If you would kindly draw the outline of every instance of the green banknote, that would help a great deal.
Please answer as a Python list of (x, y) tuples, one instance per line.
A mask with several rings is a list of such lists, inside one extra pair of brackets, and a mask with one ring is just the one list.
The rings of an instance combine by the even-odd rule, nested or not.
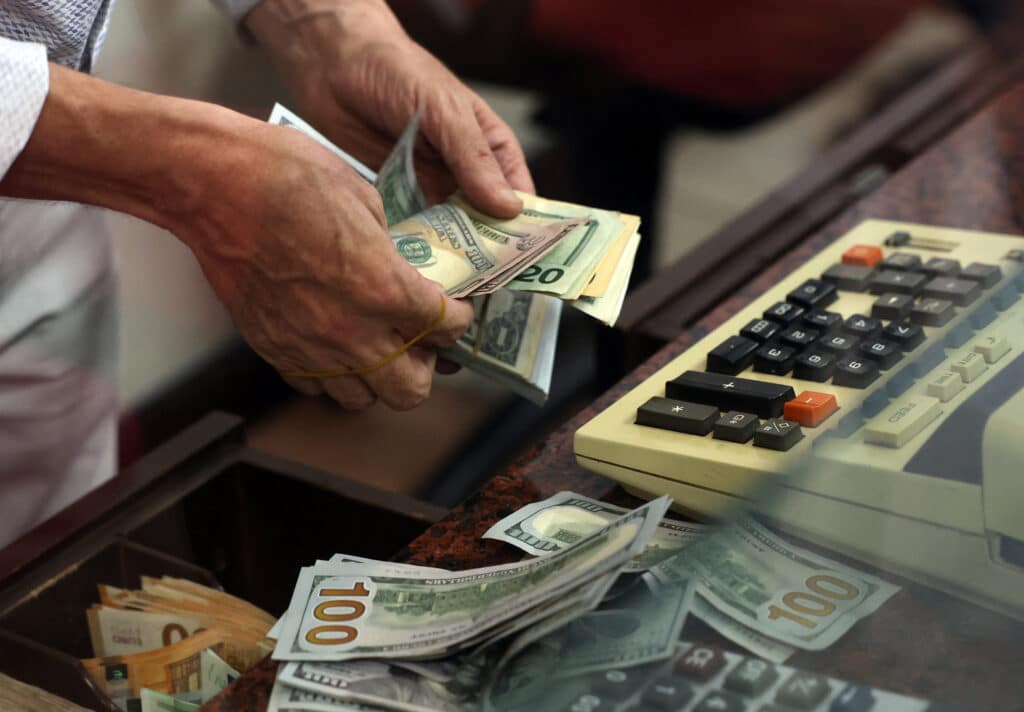
[(378, 173), (374, 184), (382, 198), (387, 224), (392, 225), (398, 223), (427, 208), (429, 204), (420, 189), (415, 172), (413, 151), (422, 112), (417, 111), (403, 132)]
[(179, 699), (167, 694), (148, 689), (142, 689), (140, 694), (141, 708), (142, 712), (192, 712), (199, 708), (199, 704), (192, 703)]

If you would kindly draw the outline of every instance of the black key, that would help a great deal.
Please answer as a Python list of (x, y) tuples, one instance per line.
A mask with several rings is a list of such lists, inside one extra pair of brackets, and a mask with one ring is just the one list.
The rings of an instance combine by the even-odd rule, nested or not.
[(874, 273), (874, 269), (866, 266), (837, 263), (828, 268), (821, 276), (822, 280), (835, 285), (838, 289), (847, 291), (862, 292), (868, 289), (871, 277)]
[(754, 697), (758, 696), (774, 683), (778, 677), (778, 673), (774, 666), (763, 660), (752, 658), (747, 658), (730, 671), (723, 684), (726, 688), (747, 696)]
[(799, 355), (795, 361), (793, 377), (797, 379), (823, 382), (832, 377), (835, 366), (835, 356), (826, 352), (808, 351)]
[(561, 710), (564, 712), (604, 712), (607, 710), (611, 710), (616, 706), (613, 702), (606, 700), (595, 694), (587, 692), (580, 695)]
[(978, 282), (984, 288), (988, 288), (993, 286), (1001, 280), (1003, 275), (1001, 269), (995, 265), (980, 263), (973, 263), (962, 269), (960, 273), (961, 278)]
[(881, 270), (872, 276), (869, 282), (869, 290), (876, 295), (890, 292), (914, 295), (921, 291), (928, 278), (923, 273), (892, 270)]
[(642, 702), (657, 709), (673, 712), (683, 708), (695, 695), (692, 685), (687, 681), (681, 678), (669, 675), (655, 680), (653, 684), (645, 690), (642, 696)]
[(879, 377), (880, 373), (878, 366), (871, 360), (858, 355), (840, 357), (837, 361), (833, 381), (833, 385), (865, 389)]
[(827, 697), (831, 690), (826, 678), (817, 674), (801, 671), (795, 671), (779, 688), (776, 694), (776, 702), (800, 710), (809, 710), (814, 708)]
[(925, 338), (923, 330), (921, 327), (908, 321), (892, 322), (882, 330), (882, 337), (895, 344), (904, 352), (911, 351), (923, 342)]
[(674, 667), (676, 673), (700, 682), (706, 682), (716, 675), (727, 663), (727, 659), (723, 653), (717, 646), (698, 644), (690, 648), (676, 659)]
[(967, 306), (977, 299), (981, 293), (981, 287), (979, 283), (971, 280), (951, 277), (937, 277), (927, 282), (923, 288), (922, 297), (947, 300), (958, 306)]
[(818, 340), (818, 345), (824, 349), (835, 354), (842, 354), (851, 352), (855, 347), (859, 340), (857, 337), (847, 334), (834, 334), (825, 336)]
[(813, 343), (819, 336), (819, 332), (798, 326), (794, 326), (787, 329), (781, 333), (780, 340), (786, 345), (799, 349)]
[(911, 234), (907, 231), (895, 231), (888, 236), (883, 243), (888, 246), (901, 247), (909, 244), (912, 238)]
[(799, 423), (781, 418), (769, 418), (756, 428), (754, 434), (754, 446), (781, 451), (786, 451), (802, 439), (803, 435)]
[(911, 312), (911, 319), (914, 323), (927, 326), (940, 327), (949, 322), (955, 314), (952, 302), (946, 299), (941, 299), (928, 297), (922, 299), (913, 305)]
[(637, 410), (636, 424), (702, 436), (710, 432), (718, 418), (718, 409), (712, 406), (667, 398), (653, 397)]
[(630, 697), (635, 693), (641, 681), (645, 681), (650, 675), (636, 675), (632, 670), (610, 669), (602, 672), (594, 677), (592, 684), (592, 688), (602, 699), (614, 702), (621, 702)]
[(693, 712), (745, 712), (747, 707), (743, 699), (734, 694), (724, 690), (712, 690), (693, 708)]
[(763, 418), (775, 417), (782, 414), (785, 402), (796, 397), (792, 386), (697, 371), (688, 371), (666, 383), (666, 393), (669, 397), (692, 402), (715, 406), (724, 411), (734, 410), (751, 413)]
[(793, 369), (795, 362), (796, 350), (788, 346), (766, 344), (757, 350), (754, 361), (754, 371), (779, 375), (784, 375)]
[(756, 341), (740, 336), (732, 336), (708, 353), (707, 360), (707, 371), (734, 375), (748, 367), (753, 361), (757, 350), (760, 344)]
[(819, 310), (813, 310), (803, 315), (803, 323), (812, 328), (824, 333), (830, 332), (838, 328), (841, 324), (843, 319), (841, 314), (834, 312)]
[(753, 437), (753, 433), (759, 422), (756, 415), (735, 411), (730, 411), (723, 414), (713, 426), (713, 438), (740, 443), (745, 443)]
[(909, 295), (892, 293), (885, 293), (878, 297), (872, 306), (871, 315), (876, 318), (888, 320), (898, 320), (909, 314), (914, 301), (913, 297)]
[(896, 364), (902, 358), (902, 353), (900, 349), (894, 345), (885, 341), (877, 339), (872, 339), (862, 342), (859, 346), (859, 350), (862, 355), (874, 361), (883, 370), (887, 370)]
[(910, 271), (919, 270), (922, 264), (922, 260), (919, 256), (907, 253), (901, 253), (897, 252), (891, 254), (882, 261), (881, 268), (903, 271)]
[(855, 314), (844, 321), (842, 329), (847, 333), (862, 339), (871, 337), (881, 330), (882, 325), (879, 319), (859, 314)]
[(961, 266), (959, 261), (951, 258), (945, 258), (933, 257), (926, 262), (921, 266), (920, 270), (932, 277), (944, 276), (949, 277), (955, 276), (961, 271)]
[(740, 335), (748, 339), (762, 343), (766, 342), (770, 339), (778, 332), (781, 327), (774, 322), (764, 319), (753, 319), (740, 331)]
[(838, 297), (835, 285), (818, 279), (809, 279), (787, 295), (786, 300), (809, 309), (818, 308), (823, 308), (836, 301)]
[(829, 708), (829, 712), (868, 712), (874, 705), (876, 699), (871, 688), (850, 683), (846, 686), (832, 702)]
[(764, 312), (763, 317), (768, 320), (787, 326), (800, 317), (805, 311), (805, 309), (797, 305), (786, 302), (778, 302)]

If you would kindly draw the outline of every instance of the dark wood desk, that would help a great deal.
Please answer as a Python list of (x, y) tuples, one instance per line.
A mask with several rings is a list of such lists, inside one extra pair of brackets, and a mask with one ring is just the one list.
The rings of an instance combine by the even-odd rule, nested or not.
[[(1019, 85), (994, 100), (968, 122), (889, 179), (882, 189), (849, 209), (725, 301), (698, 324), (682, 334), (610, 390), (414, 541), (398, 556), (404, 561), (455, 569), (503, 563), (517, 559), (521, 553), (509, 546), (479, 537), (495, 521), (527, 503), (566, 489), (627, 504), (630, 500), (613, 482), (584, 470), (575, 463), (571, 442), (576, 429), (815, 253), (862, 220), (873, 217), (1024, 235), (1024, 85)], [(826, 652), (798, 652), (789, 662), (797, 668), (824, 672), (849, 680), (983, 710), (1019, 710), (1024, 700), (1024, 625), (902, 579), (883, 573), (883, 577), (901, 584), (902, 590), (876, 613), (862, 621)], [(267, 659), (204, 709), (220, 711), (264, 709), (276, 667)], [(693, 620), (684, 635), (713, 636)]]

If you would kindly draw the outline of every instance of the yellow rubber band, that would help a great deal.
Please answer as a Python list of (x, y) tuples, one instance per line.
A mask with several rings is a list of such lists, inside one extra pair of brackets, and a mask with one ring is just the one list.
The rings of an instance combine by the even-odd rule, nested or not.
[(446, 297), (442, 293), (440, 311), (437, 317), (423, 330), (393, 353), (370, 365), (362, 367), (319, 371), (283, 371), (282, 375), (289, 377), (302, 378), (331, 378), (346, 375), (363, 375), (382, 368), (397, 358), (418, 342), (436, 329), (443, 321), (446, 315)]

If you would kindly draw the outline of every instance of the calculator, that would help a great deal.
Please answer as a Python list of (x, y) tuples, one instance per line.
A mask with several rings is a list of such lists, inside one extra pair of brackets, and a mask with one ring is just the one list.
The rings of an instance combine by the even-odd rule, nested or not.
[(781, 528), (1018, 618), (1024, 618), (1024, 263), (1024, 241), (1020, 237), (869, 219), (833, 243), (586, 424), (575, 434), (574, 449), (580, 465), (613, 478), (640, 496), (670, 494), (677, 509), (716, 518), (743, 504), (773, 519)]

